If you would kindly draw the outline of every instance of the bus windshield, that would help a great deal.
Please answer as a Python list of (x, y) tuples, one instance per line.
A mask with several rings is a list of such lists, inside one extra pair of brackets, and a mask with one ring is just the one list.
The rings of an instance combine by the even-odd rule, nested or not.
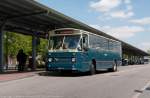
[(76, 49), (79, 43), (80, 35), (64, 35), (60, 36), (51, 36), (49, 40), (49, 49), (52, 50), (59, 50), (62, 49), (60, 50), (69, 49)]

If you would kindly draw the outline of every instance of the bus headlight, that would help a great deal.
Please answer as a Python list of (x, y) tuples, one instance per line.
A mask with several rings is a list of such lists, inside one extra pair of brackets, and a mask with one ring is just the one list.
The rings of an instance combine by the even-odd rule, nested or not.
[(76, 62), (76, 58), (72, 58), (72, 62)]
[(52, 62), (52, 58), (49, 58), (48, 61), (51, 62)]

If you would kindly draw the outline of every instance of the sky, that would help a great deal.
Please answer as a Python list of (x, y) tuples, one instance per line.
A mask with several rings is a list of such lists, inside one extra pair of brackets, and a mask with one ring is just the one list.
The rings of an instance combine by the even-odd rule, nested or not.
[(106, 33), (117, 38), (126, 42), (145, 51), (147, 51), (150, 47), (150, 8), (149, 3), (150, 5), (150, 0), (36, 0), (39, 2), (53, 9), (73, 18), (95, 28), (105, 32)]

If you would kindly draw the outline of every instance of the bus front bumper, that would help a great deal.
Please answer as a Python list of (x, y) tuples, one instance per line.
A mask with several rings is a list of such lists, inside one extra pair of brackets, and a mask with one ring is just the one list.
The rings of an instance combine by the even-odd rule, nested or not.
[(46, 66), (46, 70), (49, 71), (68, 71), (79, 72), (82, 70), (79, 68), (77, 68), (77, 64), (49, 64)]

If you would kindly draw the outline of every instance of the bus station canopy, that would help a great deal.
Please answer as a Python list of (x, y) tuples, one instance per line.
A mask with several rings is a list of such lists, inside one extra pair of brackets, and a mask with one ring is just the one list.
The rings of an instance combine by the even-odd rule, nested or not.
[(35, 34), (40, 37), (45, 37), (47, 34), (49, 30), (51, 30), (59, 28), (74, 28), (81, 29), (94, 33), (110, 38), (120, 41), (122, 44), (123, 51), (132, 51), (132, 53), (137, 54), (140, 56), (145, 56), (149, 55), (149, 54), (131, 45), (113, 37), (101, 31), (91, 27), (83, 23), (65, 15), (52, 9), (45, 6), (41, 4), (36, 1), (32, 0), (4, 0), (0, 1), (0, 25), (1, 27), (4, 26), (4, 31), (8, 31), (21, 33), (24, 34), (31, 35)]

